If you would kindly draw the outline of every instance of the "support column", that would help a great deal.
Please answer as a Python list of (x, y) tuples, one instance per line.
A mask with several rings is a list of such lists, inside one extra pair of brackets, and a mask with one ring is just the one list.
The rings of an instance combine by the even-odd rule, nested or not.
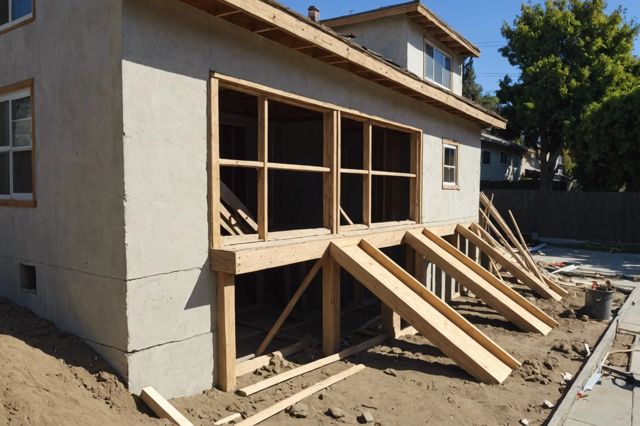
[(391, 339), (396, 339), (401, 329), (401, 319), (399, 315), (393, 311), (386, 305), (381, 301), (381, 308), (380, 315), (382, 327), (383, 329)]
[(235, 324), (235, 275), (217, 272), (217, 279), (217, 355), (215, 364), (215, 368), (217, 373), (217, 384), (220, 389), (225, 392), (235, 391), (236, 385), (236, 347)]
[(323, 283), (322, 289), (323, 295), (322, 309), (323, 313), (323, 351), (326, 356), (339, 352), (340, 334), (340, 267), (330, 256), (326, 256), (323, 262), (323, 271), (322, 275)]

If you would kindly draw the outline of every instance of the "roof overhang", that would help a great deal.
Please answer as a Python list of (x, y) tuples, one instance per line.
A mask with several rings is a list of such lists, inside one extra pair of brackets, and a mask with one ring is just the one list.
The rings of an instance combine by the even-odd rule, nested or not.
[(271, 0), (179, 0), (185, 3), (275, 42), (321, 61), (359, 76), (367, 80), (476, 123), (484, 127), (506, 128), (506, 120), (497, 114), (482, 107), (465, 98), (452, 93), (418, 77), (345, 38), (327, 27), (304, 17)]
[(359, 13), (323, 20), (323, 24), (333, 28), (400, 15), (406, 14), (410, 19), (424, 29), (425, 32), (454, 52), (464, 57), (480, 57), (480, 50), (468, 40), (458, 33), (430, 10), (418, 1), (411, 1), (413, 2), (395, 5)]

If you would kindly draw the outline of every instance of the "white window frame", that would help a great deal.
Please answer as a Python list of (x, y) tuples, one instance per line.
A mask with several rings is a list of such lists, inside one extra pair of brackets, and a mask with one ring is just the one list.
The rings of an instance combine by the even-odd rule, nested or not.
[(31, 0), (31, 12), (17, 19), (12, 20), (12, 0), (8, 0), (8, 22), (0, 25), (0, 33), (14, 26), (16, 26), (24, 22), (33, 18), (34, 16), (34, 1), (36, 0)]
[[(0, 200), (34, 201), (34, 195), (33, 191), (35, 183), (33, 179), (34, 172), (33, 167), (33, 157), (34, 153), (33, 132), (33, 96), (31, 88), (28, 88), (0, 95), (0, 102), (13, 101), (29, 97), (32, 105), (32, 113), (30, 119), (25, 119), (13, 120), (11, 102), (9, 105), (9, 115), (8, 130), (9, 142), (7, 146), (0, 146), (0, 153), (8, 153), (9, 161), (9, 194), (0, 194)], [(25, 152), (27, 151), (31, 152), (32, 158), (32, 193), (14, 193), (13, 158), (12, 152)], [(25, 121), (30, 120), (32, 124), (31, 127), (31, 142), (29, 146), (19, 147), (13, 147), (13, 123), (19, 121)]]
[[(447, 54), (436, 46), (426, 39), (424, 41), (424, 47), (423, 54), (424, 58), (423, 62), (424, 72), (424, 79), (425, 79), (449, 91), (453, 91), (453, 80), (454, 68), (453, 57)], [(449, 83), (451, 87), (448, 87), (440, 83), (435, 80), (435, 60), (436, 52), (438, 52), (446, 58), (448, 58), (451, 64), (451, 69), (449, 72)], [(434, 53), (433, 62), (433, 74), (434, 78), (428, 77), (427, 70), (427, 46), (433, 49)], [(445, 71), (443, 67), (443, 72)]]
[[(442, 147), (442, 183), (443, 189), (459, 189), (458, 181), (459, 147), (457, 143), (452, 141), (444, 140)], [(452, 149), (454, 152), (454, 164), (453, 166), (445, 164), (446, 152), (447, 149)], [(445, 169), (452, 169), (454, 172), (454, 182), (449, 182), (445, 180)]]

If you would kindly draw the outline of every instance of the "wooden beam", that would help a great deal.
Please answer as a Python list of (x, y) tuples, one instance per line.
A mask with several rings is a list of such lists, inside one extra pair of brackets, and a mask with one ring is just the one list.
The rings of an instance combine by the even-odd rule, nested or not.
[(325, 256), (323, 260), (323, 271), (322, 275), (323, 279), (322, 289), (323, 297), (322, 301), (323, 323), (323, 353), (327, 356), (336, 353), (339, 349), (341, 331), (340, 330), (340, 300), (341, 296), (340, 275), (340, 268), (334, 260), (329, 256)]
[[(509, 260), (505, 256), (476, 234), (464, 226), (460, 225), (455, 230), (468, 240), (479, 250), (487, 255), (524, 284), (541, 296), (545, 298), (552, 298), (557, 299), (559, 296), (545, 285), (542, 285), (537, 279), (528, 272)], [(479, 226), (472, 226), (473, 230), (485, 235), (488, 233)]]
[(411, 134), (410, 166), (410, 173), (416, 176), (410, 180), (410, 218), (418, 223), (422, 222), (421, 217), (421, 187), (422, 165), (422, 158), (421, 154), (422, 150), (422, 132)]
[(338, 233), (339, 219), (339, 193), (338, 189), (339, 181), (339, 174), (338, 170), (339, 166), (338, 160), (339, 156), (339, 146), (338, 142), (339, 134), (339, 115), (337, 111), (324, 112), (324, 120), (323, 165), (331, 171), (323, 175), (323, 223), (324, 227), (330, 229), (333, 234)]
[(383, 329), (388, 336), (392, 339), (397, 339), (401, 330), (401, 317), (383, 302), (381, 300), (380, 305), (380, 320)]
[(267, 240), (268, 236), (268, 168), (268, 124), (269, 120), (268, 115), (268, 99), (264, 96), (258, 96), (258, 161), (262, 162), (264, 166), (258, 170), (258, 208), (258, 235), (260, 240)]
[(276, 335), (299, 300), (303, 293), (304, 293), (315, 277), (317, 273), (323, 265), (323, 259), (321, 258), (315, 263), (305, 277), (300, 285), (271, 329), (256, 351), (256, 355), (259, 356), (263, 354), (268, 346)]
[(308, 334), (304, 339), (298, 342), (277, 351), (275, 351), (269, 354), (258, 356), (247, 361), (237, 362), (236, 367), (236, 377), (239, 377), (254, 371), (264, 366), (268, 365), (273, 357), (285, 358), (293, 354), (300, 352), (310, 345), (312, 341), (311, 337)]
[(210, 247), (216, 249), (222, 245), (221, 232), (221, 223), (219, 207), (220, 197), (220, 175), (219, 156), (220, 152), (219, 143), (219, 80), (215, 78), (210, 78), (209, 83), (209, 129), (208, 146), (209, 180), (208, 184), (209, 196), (208, 202), (210, 233)]
[(382, 343), (388, 339), (387, 334), (382, 334), (339, 352), (304, 365), (300, 366), (246, 387), (239, 389), (238, 394), (245, 396), (249, 396), (273, 386), (314, 370), (318, 369), (356, 354), (362, 352)]
[(232, 274), (217, 273), (217, 348), (216, 367), (218, 387), (225, 392), (229, 392), (235, 390), (236, 384), (236, 347), (235, 324), (235, 278)]
[(242, 202), (221, 180), (220, 182), (220, 193), (222, 201), (228, 205), (234, 212), (237, 216), (241, 218), (249, 229), (254, 232), (258, 232), (259, 227), (255, 220), (251, 217), (249, 209)]
[(181, 413), (155, 390), (153, 387), (149, 386), (142, 389), (140, 397), (147, 405), (158, 417), (170, 420), (173, 423), (180, 426), (193, 426), (193, 424)]
[(341, 214), (345, 219), (349, 225), (354, 225), (354, 223), (350, 217), (348, 215), (344, 209), (340, 205), (340, 212)]
[(370, 226), (372, 222), (371, 216), (372, 204), (372, 124), (369, 120), (363, 123), (363, 168), (366, 172), (363, 182), (363, 223), (368, 226)]
[[(230, 273), (236, 275), (317, 259), (323, 256), (331, 242), (351, 242), (356, 245), (362, 238), (366, 238), (369, 242), (377, 247), (388, 247), (402, 244), (406, 231), (413, 229), (423, 229), (424, 225), (411, 222), (398, 222), (400, 223), (382, 225), (376, 224), (368, 228), (356, 229), (336, 235), (330, 234), (328, 230), (313, 236), (304, 235), (300, 236), (292, 236), (288, 233), (281, 239), (267, 242), (246, 242), (211, 250), (211, 267), (213, 271)], [(429, 229), (438, 235), (449, 235), (455, 232), (456, 223), (434, 227)]]
[(365, 365), (359, 364), (337, 374), (332, 376), (297, 393), (248, 418), (237, 424), (239, 426), (252, 426), (257, 424), (284, 410), (298, 402), (346, 378), (364, 369)]

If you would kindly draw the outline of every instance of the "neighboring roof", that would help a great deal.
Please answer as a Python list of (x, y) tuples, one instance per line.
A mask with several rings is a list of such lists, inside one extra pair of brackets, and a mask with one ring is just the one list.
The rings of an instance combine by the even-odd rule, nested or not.
[(272, 0), (179, 0), (183, 2), (289, 48), (359, 76), (367, 80), (444, 110), (486, 127), (506, 128), (506, 120), (497, 114), (480, 106), (465, 98), (439, 87), (434, 83), (423, 80), (416, 75), (390, 62), (323, 25), (294, 12)]
[(363, 12), (323, 20), (322, 23), (333, 28), (394, 16), (405, 14), (414, 22), (423, 28), (430, 35), (453, 51), (466, 57), (469, 56), (480, 57), (480, 49), (474, 45), (453, 29), (418, 0), (389, 6)]
[(502, 148), (506, 148), (522, 152), (523, 153), (529, 150), (525, 147), (512, 141), (509, 141), (490, 134), (482, 131), (481, 136), (481, 141), (495, 145)]

